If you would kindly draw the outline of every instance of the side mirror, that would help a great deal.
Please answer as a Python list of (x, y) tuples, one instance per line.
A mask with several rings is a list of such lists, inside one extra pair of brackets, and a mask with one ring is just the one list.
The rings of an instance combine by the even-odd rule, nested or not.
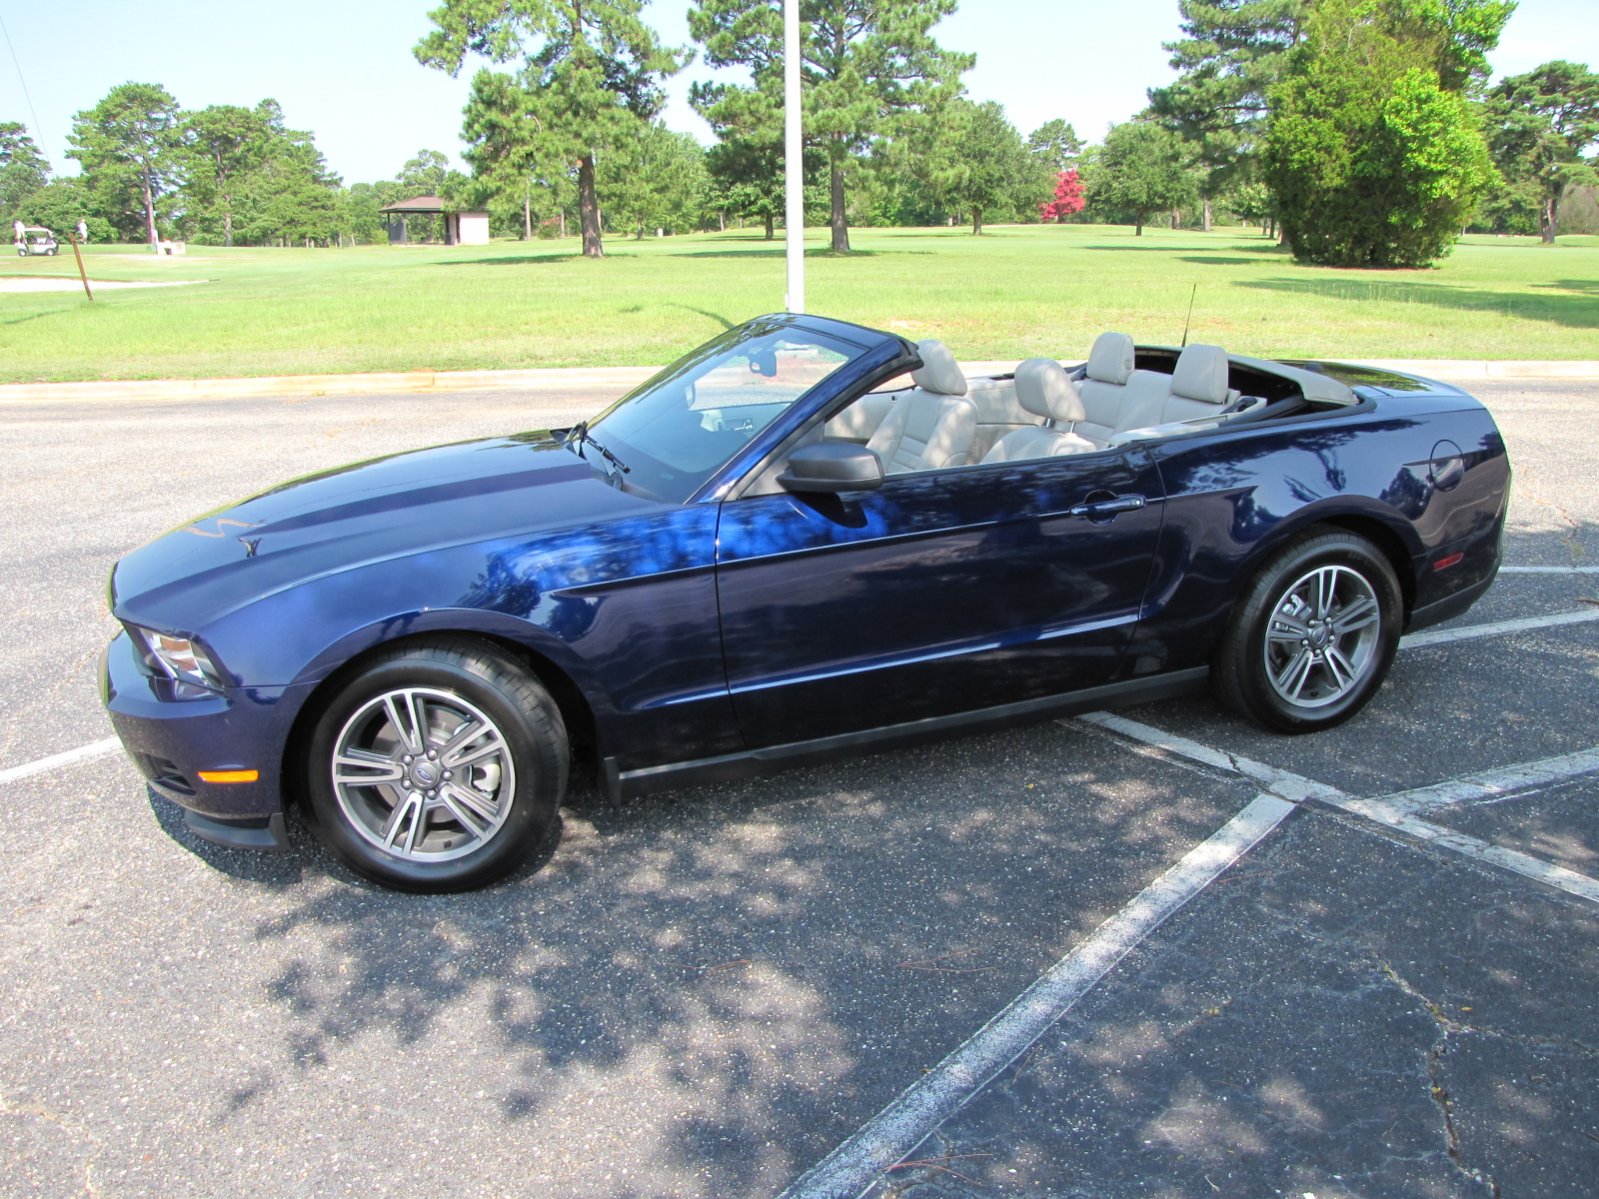
[(884, 476), (881, 460), (877, 454), (863, 446), (852, 443), (825, 442), (796, 449), (790, 456), (787, 467), (776, 481), (790, 492), (836, 494), (844, 492), (876, 489), (882, 485)]
[(750, 372), (768, 378), (776, 377), (778, 366), (775, 349), (767, 348), (754, 351), (749, 358), (748, 364)]

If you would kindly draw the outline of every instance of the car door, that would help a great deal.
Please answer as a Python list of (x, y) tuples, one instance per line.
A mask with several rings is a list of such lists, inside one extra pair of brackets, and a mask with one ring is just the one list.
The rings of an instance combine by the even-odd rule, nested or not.
[(1159, 473), (1141, 449), (889, 476), (879, 489), (837, 495), (753, 494), (723, 502), (718, 525), (717, 589), (728, 683), (746, 740), (753, 747), (784, 744), (1001, 705), (1113, 682), (1119, 677), (1129, 635), (1139, 616), (1162, 511)]

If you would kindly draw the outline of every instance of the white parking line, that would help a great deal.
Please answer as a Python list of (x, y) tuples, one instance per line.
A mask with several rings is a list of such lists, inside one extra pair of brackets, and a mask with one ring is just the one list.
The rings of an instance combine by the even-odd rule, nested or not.
[(1599, 771), (1599, 747), (1476, 774), (1434, 785), (1393, 794), (1384, 800), (1392, 809), (1414, 814), (1471, 800), (1481, 801), (1505, 798), (1533, 788)]
[(1445, 628), (1407, 635), (1400, 642), (1400, 649), (1417, 648), (1477, 638), (1509, 634), (1545, 628), (1576, 624), (1599, 620), (1599, 607), (1590, 608), (1506, 621)]
[(1523, 876), (1556, 888), (1595, 904), (1599, 904), (1599, 881), (1545, 860), (1430, 823), (1382, 798), (1368, 799), (1349, 799), (1337, 805), (1342, 809), (1464, 856)]
[(114, 736), (28, 763), (0, 770), (0, 785), (12, 782), (57, 768), (117, 752), (122, 747), (119, 739)]
[[(1296, 803), (1311, 799), (1332, 803), (1347, 797), (1339, 789), (1249, 758), (1215, 749), (1195, 741), (1113, 713), (1100, 711), (1084, 714), (1074, 720), (1114, 732), (1128, 739), (1231, 773), (1240, 774), (1261, 785), (1267, 792)], [(1075, 721), (1069, 719), (1059, 722), (1068, 728)]]
[(867, 1190), (881, 1173), (906, 1158), (930, 1134), (1023, 1053), (1137, 945), (1271, 831), (1293, 810), (1294, 805), (1274, 796), (1260, 795), (1211, 837), (1190, 852), (1026, 990), (994, 1018), (828, 1156), (785, 1190), (782, 1199), (852, 1199)]
[(1534, 575), (1599, 574), (1599, 566), (1500, 566), (1499, 574), (1511, 574)]
[[(1421, 820), (1414, 812), (1414, 792), (1398, 792), (1371, 798), (1357, 798), (1328, 785), (1237, 755), (1228, 754), (1134, 720), (1101, 712), (1078, 717), (1080, 721), (1189, 759), (1243, 775), (1278, 796), (1296, 802), (1313, 799), (1451, 851), (1546, 884), (1593, 903), (1599, 903), (1599, 880), (1529, 855)], [(1544, 784), (1594, 772), (1594, 750), (1581, 752), (1474, 776), (1441, 787), (1468, 788), (1484, 779), (1505, 779), (1517, 771)]]

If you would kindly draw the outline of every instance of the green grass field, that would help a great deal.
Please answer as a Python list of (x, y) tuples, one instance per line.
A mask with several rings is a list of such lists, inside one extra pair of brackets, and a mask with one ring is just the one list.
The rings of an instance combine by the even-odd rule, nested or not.
[[(157, 258), (126, 247), (91, 247), (86, 256), (91, 279), (205, 281), (194, 286), (98, 292), (92, 305), (80, 292), (0, 292), (0, 382), (664, 363), (728, 325), (783, 306), (785, 271), (782, 243), (740, 232), (636, 241), (613, 236), (602, 261), (583, 260), (576, 241), (499, 242), (489, 247), (378, 247), (332, 250), (225, 250), (197, 246), (185, 257)], [(1532, 239), (1469, 237), (1436, 270), (1346, 271), (1298, 266), (1272, 242), (1246, 229), (1199, 233), (1097, 226), (995, 227), (976, 239), (963, 229), (853, 230), (854, 255), (839, 259), (822, 252), (824, 230), (812, 231), (806, 278), (809, 310), (947, 342), (966, 360), (1039, 355), (1080, 359), (1098, 331), (1117, 328), (1143, 342), (1180, 339), (1191, 290), (1198, 284), (1190, 340), (1212, 341), (1240, 353), (1381, 358), (1599, 359), (1599, 237), (1567, 237), (1551, 249)], [(59, 258), (6, 260), (0, 276), (77, 276), (66, 247)]]

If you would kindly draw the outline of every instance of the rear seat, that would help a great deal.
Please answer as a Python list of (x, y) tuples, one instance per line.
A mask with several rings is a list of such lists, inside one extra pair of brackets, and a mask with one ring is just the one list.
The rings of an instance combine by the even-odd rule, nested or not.
[(1020, 429), (1039, 427), (1038, 418), (1028, 412), (1019, 401), (1015, 378), (974, 377), (968, 379), (967, 399), (972, 400), (977, 412), (977, 432), (973, 461), (982, 461), (989, 450), (1009, 434)]
[(1135, 359), (1133, 339), (1125, 334), (1107, 332), (1099, 335), (1092, 348), (1087, 365), (1085, 378), (1077, 385), (1086, 415), (1072, 426), (1074, 432), (1101, 446), (1108, 444), (1116, 431), (1126, 385), (1134, 370)]
[(1176, 434), (1195, 424), (1223, 418), (1227, 406), (1240, 397), (1238, 392), (1228, 387), (1229, 367), (1227, 353), (1219, 346), (1196, 344), (1183, 348), (1171, 376), (1136, 369), (1129, 378), (1120, 415), (1110, 444)]
[(1097, 447), (1085, 438), (1064, 428), (1083, 418), (1084, 410), (1077, 388), (1063, 367), (1053, 359), (1033, 358), (1019, 364), (1014, 376), (1017, 399), (1024, 409), (1043, 421), (1013, 430), (995, 443), (982, 459), (984, 463), (1017, 461), (1093, 451)]

